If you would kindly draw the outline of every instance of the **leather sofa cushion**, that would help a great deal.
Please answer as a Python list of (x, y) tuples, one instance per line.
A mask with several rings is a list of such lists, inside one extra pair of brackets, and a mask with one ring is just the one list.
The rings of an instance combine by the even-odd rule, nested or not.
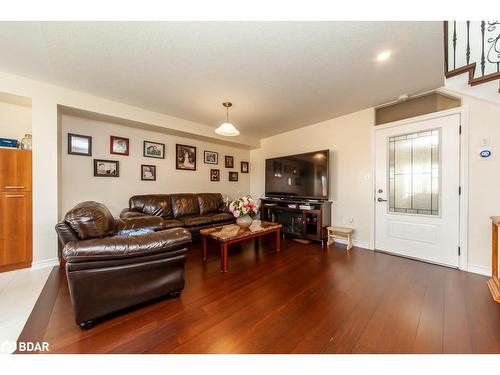
[(135, 211), (131, 210), (128, 208), (126, 208), (122, 210), (120, 214), (120, 218), (127, 218), (138, 217), (151, 216), (138, 211)]
[(234, 216), (228, 213), (222, 212), (218, 213), (208, 214), (213, 222), (217, 222), (233, 220), (234, 218)]
[(179, 227), (183, 227), (184, 225), (184, 223), (182, 221), (173, 219), (167, 219), (169, 220), (164, 220), (164, 225), (166, 229), (174, 228)]
[(199, 215), (200, 212), (199, 207), (198, 200), (195, 194), (173, 194), (169, 197), (171, 197), (171, 202), (173, 214), (173, 217), (177, 219), (183, 216), (195, 215)]
[(142, 235), (125, 237), (120, 236), (116, 236), (105, 238), (96, 238), (83, 241), (73, 241), (66, 244), (63, 251), (63, 256), (67, 262), (102, 261), (102, 260), (119, 259), (141, 256), (163, 252), (177, 250), (186, 246), (191, 242), (191, 235), (186, 229), (180, 228), (176, 228)]
[(211, 213), (218, 212), (220, 208), (223, 204), (223, 199), (221, 193), (201, 193), (197, 194), (198, 204), (199, 204), (200, 214), (206, 214)]
[(210, 215), (198, 216), (200, 215), (190, 215), (192, 216), (188, 216), (180, 217), (179, 220), (183, 222), (185, 226), (189, 227), (194, 226), (208, 224), (212, 223), (212, 219), (211, 219)]
[(107, 208), (101, 203), (91, 201), (87, 201), (79, 204), (70, 210), (65, 216), (65, 221), (77, 235), (79, 239), (83, 240), (87, 239), (104, 237), (112, 235), (114, 233), (115, 225), (115, 220)]
[(172, 218), (172, 207), (170, 197), (170, 195), (166, 194), (152, 194), (148, 195), (142, 195), (132, 196), (129, 200), (129, 206), (130, 210), (134, 211), (138, 211), (148, 215), (155, 216), (160, 216), (165, 219), (169, 219)]
[(156, 231), (160, 230), (165, 229), (165, 221), (161, 217), (153, 216), (141, 215), (127, 218), (115, 219), (115, 231), (119, 231), (136, 229), (143, 228), (151, 228)]

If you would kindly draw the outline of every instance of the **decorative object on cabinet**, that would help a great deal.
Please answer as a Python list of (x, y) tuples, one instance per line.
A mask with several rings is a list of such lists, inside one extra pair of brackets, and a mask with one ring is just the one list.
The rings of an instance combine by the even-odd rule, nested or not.
[(92, 156), (92, 137), (83, 135), (68, 133), (68, 154), (86, 156)]
[(31, 267), (32, 255), (32, 152), (28, 151), (4, 148), (0, 150), (0, 224), (0, 239), (0, 272)]
[(164, 159), (165, 157), (165, 144), (154, 142), (148, 141), (144, 141), (143, 144), (143, 156), (146, 157), (155, 158), (159, 158)]
[(156, 166), (154, 165), (141, 165), (141, 180), (144, 181), (156, 181)]
[(13, 148), (18, 148), (18, 144), (19, 144), (18, 140), (14, 139), (2, 138), (0, 138), (0, 147)]
[(129, 139), (127, 138), (120, 137), (114, 136), (110, 136), (110, 153), (124, 156), (128, 156), (129, 154)]
[(204, 151), (204, 163), (209, 164), (218, 164), (218, 154), (217, 152), (209, 151)]
[(94, 177), (119, 177), (119, 162), (117, 161), (110, 160), (94, 159)]
[(192, 146), (184, 145), (180, 144), (176, 144), (176, 169), (183, 170), (189, 170), (196, 171), (196, 147)]
[(249, 173), (249, 163), (245, 161), (241, 161), (241, 173)]
[(210, 172), (210, 181), (215, 182), (221, 181), (220, 180), (220, 170), (218, 169), (211, 169)]
[(228, 168), (234, 168), (234, 157), (232, 156), (225, 156), (225, 167)]
[(229, 181), (234, 182), (238, 181), (238, 172), (230, 171), (229, 174)]
[(32, 150), (32, 135), (30, 134), (25, 134), (24, 138), (21, 140), (21, 144), (20, 148), (23, 150)]

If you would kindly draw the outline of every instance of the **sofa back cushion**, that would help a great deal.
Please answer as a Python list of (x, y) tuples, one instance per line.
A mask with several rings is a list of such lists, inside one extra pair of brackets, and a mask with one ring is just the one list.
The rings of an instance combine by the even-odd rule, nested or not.
[(114, 219), (107, 207), (100, 203), (92, 201), (87, 201), (79, 204), (70, 210), (65, 216), (65, 221), (77, 235), (80, 240), (103, 237), (113, 235), (115, 226)]
[(221, 193), (198, 193), (197, 197), (200, 210), (200, 214), (205, 214), (218, 212), (223, 203), (223, 199)]
[(171, 200), (173, 216), (175, 218), (188, 215), (196, 215), (200, 214), (200, 211), (197, 196), (194, 194), (171, 194)]
[(148, 215), (155, 216), (159, 216), (165, 219), (172, 219), (172, 207), (170, 197), (170, 195), (164, 194), (151, 194), (149, 195), (142, 195), (132, 196), (129, 200), (129, 208), (132, 210), (141, 212)]

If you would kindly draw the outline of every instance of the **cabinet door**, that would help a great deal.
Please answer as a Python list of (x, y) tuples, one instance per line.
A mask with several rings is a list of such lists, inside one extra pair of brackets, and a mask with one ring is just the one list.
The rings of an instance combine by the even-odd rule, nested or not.
[(24, 267), (29, 267), (32, 260), (32, 205), (31, 192), (0, 192), (0, 270), (6, 270)]
[(4, 149), (0, 149), (0, 191), (31, 191), (32, 157), (30, 151)]

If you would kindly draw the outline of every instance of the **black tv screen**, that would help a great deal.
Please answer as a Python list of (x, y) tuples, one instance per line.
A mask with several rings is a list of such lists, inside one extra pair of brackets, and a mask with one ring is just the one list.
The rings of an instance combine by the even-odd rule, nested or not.
[(328, 199), (329, 191), (329, 179), (328, 175), (329, 167), (329, 150), (321, 150), (307, 153), (275, 158), (266, 159), (265, 195), (269, 197), (289, 197), (307, 199)]

